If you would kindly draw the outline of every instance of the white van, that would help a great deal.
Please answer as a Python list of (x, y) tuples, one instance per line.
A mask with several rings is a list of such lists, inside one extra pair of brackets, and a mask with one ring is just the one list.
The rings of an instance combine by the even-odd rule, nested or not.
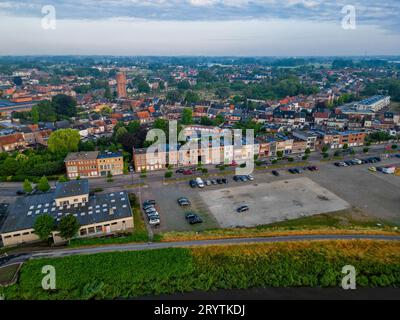
[(198, 177), (197, 179), (196, 177), (196, 182), (198, 187), (200, 188), (204, 188), (205, 186), (205, 185), (202, 179)]

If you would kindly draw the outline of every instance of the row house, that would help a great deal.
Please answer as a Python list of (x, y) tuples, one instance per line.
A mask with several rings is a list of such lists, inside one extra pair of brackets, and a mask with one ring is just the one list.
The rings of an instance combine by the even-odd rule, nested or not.
[(97, 151), (85, 152), (71, 153), (64, 159), (67, 173), (67, 177), (72, 179), (79, 177), (91, 178), (96, 177), (105, 177), (109, 175), (122, 175), (124, 167), (123, 157), (122, 153), (118, 152), (117, 153), (107, 152), (101, 153)]

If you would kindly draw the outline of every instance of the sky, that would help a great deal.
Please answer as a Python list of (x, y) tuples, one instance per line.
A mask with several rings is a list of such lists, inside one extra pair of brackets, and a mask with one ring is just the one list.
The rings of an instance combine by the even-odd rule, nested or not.
[[(99, 55), (204, 55), (229, 56), (299, 56), (352, 55), (400, 55), (400, 49), (400, 0), (375, 1), (367, 0), (181, 0), (14, 0), (0, 0), (0, 55), (57, 55), (76, 54)], [(353, 28), (344, 28), (342, 23), (345, 16), (346, 26), (351, 21)], [(354, 11), (343, 10), (346, 5), (353, 5)], [(55, 11), (45, 11), (51, 5)], [(55, 25), (51, 24), (55, 16)]]

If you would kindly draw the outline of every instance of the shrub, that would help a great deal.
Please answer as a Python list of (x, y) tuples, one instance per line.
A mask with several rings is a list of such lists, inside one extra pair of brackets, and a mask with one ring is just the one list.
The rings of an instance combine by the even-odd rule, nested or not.
[(169, 171), (165, 172), (165, 176), (164, 174), (165, 178), (171, 178), (173, 175), (172, 171)]

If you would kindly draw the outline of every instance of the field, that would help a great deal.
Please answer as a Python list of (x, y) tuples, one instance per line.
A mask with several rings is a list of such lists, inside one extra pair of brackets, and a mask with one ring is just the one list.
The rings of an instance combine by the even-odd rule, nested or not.
[[(357, 286), (364, 287), (391, 286), (396, 287), (400, 286), (400, 242), (345, 241), (325, 242), (306, 242), (204, 247), (187, 249), (164, 249), (160, 250), (101, 254), (29, 261), (22, 268), (18, 284), (0, 290), (0, 294), (4, 294), (6, 299), (66, 299), (121, 298), (188, 292), (195, 290), (206, 291), (221, 289), (241, 289), (255, 287), (337, 287), (341, 282), (343, 265), (353, 265), (357, 271)], [(41, 289), (42, 274), (40, 269), (45, 265), (54, 265), (57, 276), (57, 289), (53, 291), (45, 291)]]

